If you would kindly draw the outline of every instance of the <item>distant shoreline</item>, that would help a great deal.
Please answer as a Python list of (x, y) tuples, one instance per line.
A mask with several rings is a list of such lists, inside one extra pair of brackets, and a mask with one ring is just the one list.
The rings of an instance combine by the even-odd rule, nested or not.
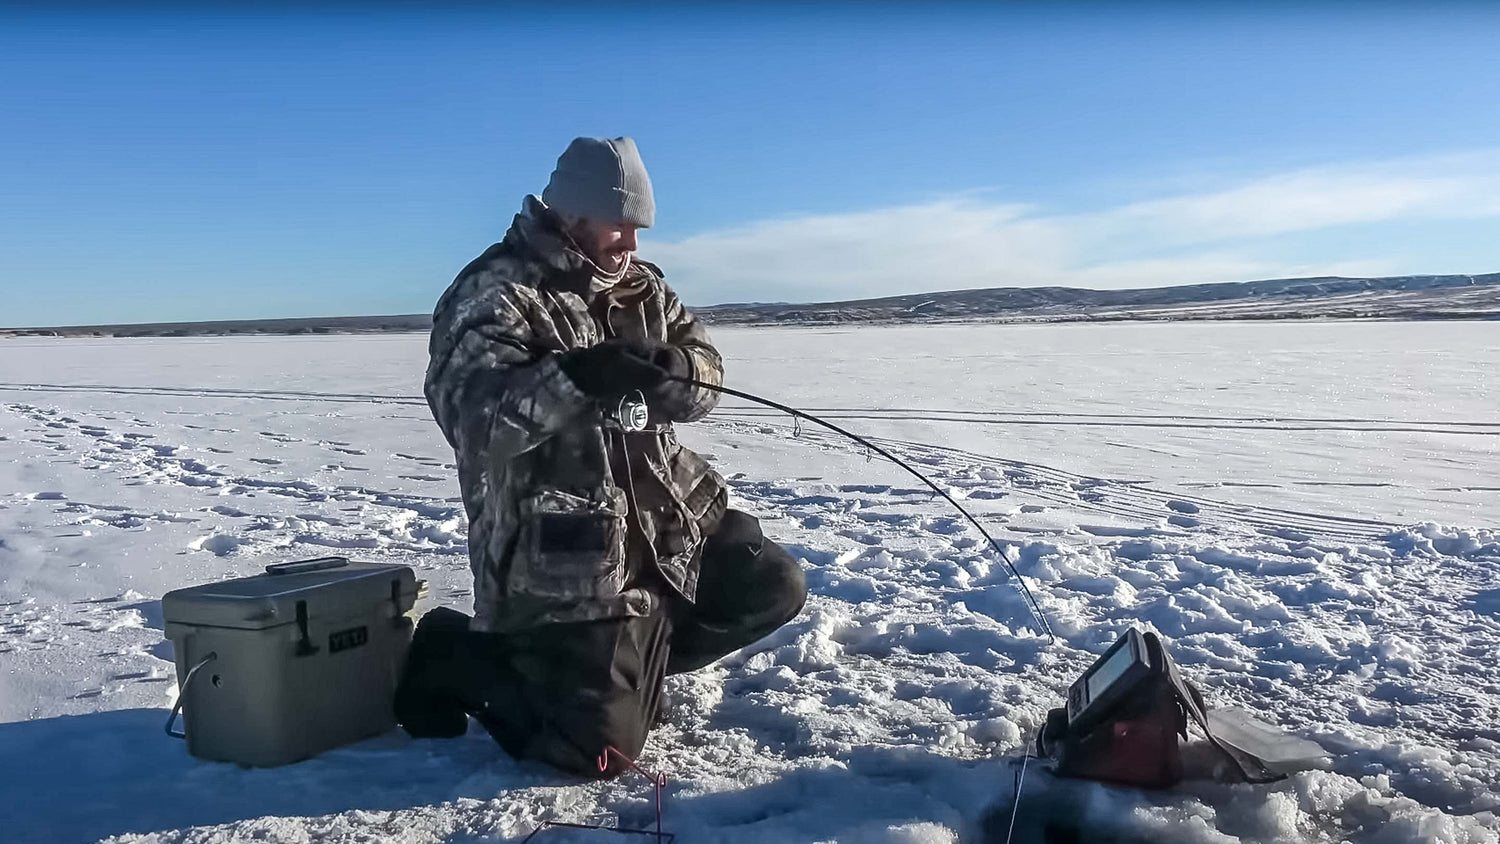
[[(918, 325), (1061, 325), (1225, 322), (1229, 323), (1404, 322), (1483, 322), (1500, 321), (1500, 311), (1477, 314), (1446, 313), (1428, 316), (1381, 316), (1310, 314), (1295, 316), (1235, 316), (1169, 317), (1123, 316), (1117, 317), (989, 318), (909, 320), (811, 321), (755, 321), (716, 323), (721, 327), (752, 328), (811, 328)], [(218, 322), (175, 324), (164, 330), (152, 325), (62, 327), (47, 329), (0, 329), (0, 339), (140, 338), (145, 339), (258, 336), (333, 336), (427, 334), (432, 326), (386, 327), (373, 329), (344, 327), (315, 320), (314, 325), (289, 329), (263, 327), (225, 328)]]
[[(1076, 288), (997, 288), (917, 294), (861, 300), (805, 304), (731, 304), (692, 309), (708, 325), (779, 326), (831, 326), (965, 323), (1028, 324), (1147, 322), (1366, 320), (1370, 321), (1500, 321), (1500, 272), (1486, 275), (1405, 276), (1382, 278), (1306, 278), (1105, 291)], [(19, 328), (0, 329), (0, 337), (170, 337), (424, 333), (431, 330), (430, 314), (387, 315)]]

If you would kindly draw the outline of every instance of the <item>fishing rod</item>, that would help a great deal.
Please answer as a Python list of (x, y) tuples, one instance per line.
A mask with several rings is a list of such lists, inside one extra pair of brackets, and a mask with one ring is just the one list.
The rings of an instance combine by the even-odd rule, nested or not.
[(690, 378), (668, 374), (667, 379), (697, 388), (709, 390), (766, 406), (826, 428), (855, 442), (889, 460), (922, 482), (949, 503), (971, 523), (987, 541), (991, 550), (1002, 562), (1027, 600), (1040, 631), (1048, 637), (1050, 643), (1055, 644), (1057, 639), (1038, 602), (1009, 556), (979, 521), (951, 495), (922, 473), (894, 454), (864, 437), (816, 416), (781, 403), (739, 390)]

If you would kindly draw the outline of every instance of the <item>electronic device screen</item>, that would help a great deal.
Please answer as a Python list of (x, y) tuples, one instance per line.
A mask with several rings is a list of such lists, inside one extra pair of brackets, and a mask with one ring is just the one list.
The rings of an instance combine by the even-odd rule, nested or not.
[(1086, 677), (1087, 699), (1092, 700), (1100, 697), (1104, 690), (1122, 676), (1135, 660), (1135, 654), (1127, 647), (1118, 649), (1106, 662)]
[(1112, 708), (1152, 673), (1153, 667), (1141, 634), (1131, 627), (1071, 686), (1068, 693), (1067, 712), (1070, 723), (1077, 727), (1086, 727), (1103, 719)]

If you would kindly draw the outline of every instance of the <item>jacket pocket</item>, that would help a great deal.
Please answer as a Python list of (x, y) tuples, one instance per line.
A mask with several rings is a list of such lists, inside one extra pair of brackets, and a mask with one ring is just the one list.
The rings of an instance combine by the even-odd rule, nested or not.
[(674, 494), (695, 520), (700, 519), (724, 483), (707, 461), (690, 449), (680, 448), (671, 458), (670, 478)]
[(545, 491), (521, 501), (518, 541), (507, 578), (508, 593), (562, 599), (596, 599), (616, 596), (623, 590), (627, 502), (622, 490), (611, 488), (609, 500), (601, 502), (555, 490)]

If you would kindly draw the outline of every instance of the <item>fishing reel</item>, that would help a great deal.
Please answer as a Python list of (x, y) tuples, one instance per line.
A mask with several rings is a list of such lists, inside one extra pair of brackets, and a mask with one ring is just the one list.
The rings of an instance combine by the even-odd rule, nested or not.
[(622, 396), (616, 407), (606, 408), (605, 418), (612, 426), (629, 433), (641, 432), (647, 429), (649, 425), (650, 411), (643, 393), (637, 390)]

